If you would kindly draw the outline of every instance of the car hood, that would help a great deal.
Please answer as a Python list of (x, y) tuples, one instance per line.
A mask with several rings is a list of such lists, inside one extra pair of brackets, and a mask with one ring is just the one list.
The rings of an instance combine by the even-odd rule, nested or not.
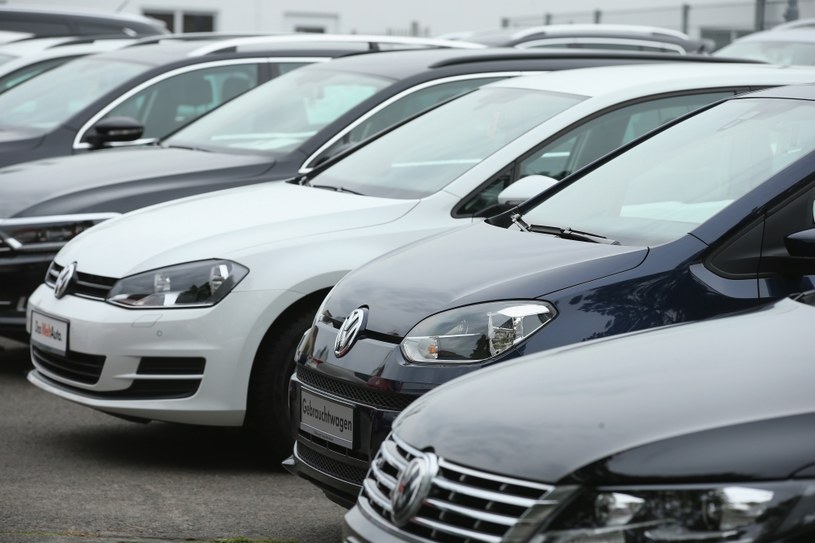
[(787, 299), (771, 307), (736, 316), (636, 333), (537, 354), (477, 372), (442, 386), (416, 401), (402, 414), (395, 426), (396, 435), (415, 447), (432, 450), (450, 461), (504, 475), (551, 483), (566, 481), (593, 484), (702, 480), (734, 481), (785, 478), (812, 461), (815, 438), (808, 429), (815, 419), (815, 399), (810, 388), (815, 373), (810, 354), (810, 331), (815, 308)]
[(559, 239), (548, 235), (510, 230), (483, 223), (477, 223), (468, 227), (454, 230), (408, 246), (377, 259), (350, 273), (332, 292), (325, 307), (336, 318), (343, 318), (360, 306), (369, 306), (367, 329), (401, 338), (417, 323), (426, 317), (447, 309), (486, 301), (536, 298), (561, 289), (633, 268), (640, 265), (649, 249), (641, 247), (628, 247)]
[(78, 271), (112, 277), (120, 277), (168, 265), (210, 258), (234, 258), (239, 261), (249, 253), (265, 253), (274, 244), (345, 230), (362, 228), (393, 221), (416, 205), (416, 201), (375, 198), (279, 182), (271, 182), (200, 195), (139, 210), (98, 225), (69, 242), (55, 258), (60, 263), (78, 262)]
[[(0, 218), (27, 216), (67, 214), (85, 211), (82, 206), (93, 200), (92, 193), (115, 185), (144, 184), (153, 183), (160, 179), (167, 181), (189, 179), (200, 181), (204, 177), (231, 175), (241, 177), (258, 175), (269, 169), (273, 161), (266, 156), (206, 152), (184, 149), (152, 147), (135, 147), (137, 148), (105, 150), (72, 156), (49, 158), (0, 168)], [(94, 209), (94, 211), (120, 211), (117, 209)]]

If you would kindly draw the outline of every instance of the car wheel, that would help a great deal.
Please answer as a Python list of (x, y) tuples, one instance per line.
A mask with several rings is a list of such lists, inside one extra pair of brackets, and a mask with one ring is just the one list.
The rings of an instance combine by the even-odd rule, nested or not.
[(290, 425), (288, 398), (289, 381), (294, 369), (294, 356), (296, 348), (305, 331), (311, 326), (317, 307), (295, 313), (279, 330), (273, 330), (264, 338), (254, 362), (249, 389), (248, 408), (248, 418), (251, 431), (261, 440), (269, 458), (276, 464), (291, 455), (293, 448), (293, 437)]

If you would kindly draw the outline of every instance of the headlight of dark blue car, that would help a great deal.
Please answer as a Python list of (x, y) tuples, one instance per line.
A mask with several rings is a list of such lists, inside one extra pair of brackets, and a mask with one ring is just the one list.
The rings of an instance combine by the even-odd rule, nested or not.
[(555, 318), (557, 312), (551, 304), (541, 301), (514, 300), (479, 304), (452, 309), (426, 318), (414, 327), (401, 343), (403, 355), (410, 361), (420, 363), (470, 363), (483, 361), (496, 356), (518, 344)]

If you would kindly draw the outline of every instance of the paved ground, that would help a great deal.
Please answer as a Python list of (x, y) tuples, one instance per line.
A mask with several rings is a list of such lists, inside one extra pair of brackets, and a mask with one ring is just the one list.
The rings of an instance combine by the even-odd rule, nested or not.
[(155, 423), (143, 425), (123, 421), (61, 400), (39, 390), (24, 380), (29, 367), (26, 351), (0, 341), (0, 543), (115, 543), (228, 540), (232, 543), (262, 541), (335, 542), (340, 540), (340, 523), (343, 512), (306, 483), (269, 464), (252, 450), (251, 443), (239, 431)]

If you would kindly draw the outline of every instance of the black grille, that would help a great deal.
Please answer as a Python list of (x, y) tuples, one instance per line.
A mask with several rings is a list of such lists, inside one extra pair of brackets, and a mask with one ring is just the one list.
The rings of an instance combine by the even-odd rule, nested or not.
[(84, 384), (95, 384), (99, 379), (106, 357), (102, 355), (96, 355), (67, 351), (65, 355), (54, 354), (32, 345), (31, 350), (32, 359), (35, 364), (55, 375)]
[(199, 375), (203, 374), (205, 365), (205, 359), (198, 357), (142, 357), (136, 374), (155, 375)]
[(295, 443), (295, 452), (298, 458), (306, 464), (318, 471), (353, 484), (358, 486), (361, 485), (367, 473), (367, 469), (346, 464), (322, 454), (306, 446), (299, 442)]
[(347, 383), (333, 379), (299, 364), (296, 373), (298, 378), (301, 382), (320, 390), (359, 403), (379, 408), (396, 411), (402, 411), (419, 396), (379, 391)]
[[(105, 300), (110, 290), (118, 280), (113, 278), (78, 272), (77, 272), (64, 293), (97, 300)], [(53, 288), (57, 277), (64, 267), (53, 261), (46, 275), (45, 283)]]

